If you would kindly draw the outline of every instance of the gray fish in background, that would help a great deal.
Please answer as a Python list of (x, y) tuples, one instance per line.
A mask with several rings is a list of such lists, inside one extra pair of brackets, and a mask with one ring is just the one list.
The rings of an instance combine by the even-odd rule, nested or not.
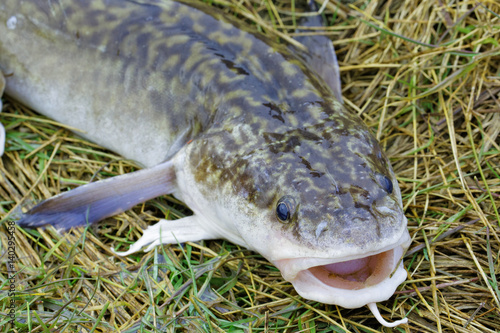
[[(258, 252), (279, 268), (284, 278), (292, 283), (299, 294), (308, 299), (350, 308), (368, 305), (382, 325), (394, 326), (407, 321), (385, 322), (374, 303), (387, 300), (406, 277), (401, 258), (410, 241), (397, 181), (387, 158), (370, 131), (357, 116), (346, 111), (332, 91), (341, 91), (331, 81), (332, 55), (322, 57), (318, 50), (305, 54), (278, 44), (240, 24), (217, 10), (195, 2), (157, 1), (31, 1), (3, 0), (0, 5), (0, 68), (6, 78), (6, 94), (45, 115), (83, 131), (84, 137), (145, 166), (143, 170), (86, 185), (44, 201), (23, 216), (18, 225), (32, 228), (50, 224), (65, 229), (95, 222), (157, 196), (171, 193), (184, 202), (195, 214), (175, 221), (163, 220), (145, 230), (143, 237), (122, 255), (163, 244), (223, 238)], [(316, 48), (327, 39), (300, 39), (308, 48)], [(330, 42), (318, 47), (332, 50)]]

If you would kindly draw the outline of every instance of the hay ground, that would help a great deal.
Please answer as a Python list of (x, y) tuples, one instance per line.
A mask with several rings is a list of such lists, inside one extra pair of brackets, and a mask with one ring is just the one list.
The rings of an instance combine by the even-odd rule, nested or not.
[[(398, 178), (413, 241), (404, 261), (408, 279), (390, 300), (378, 305), (386, 319), (408, 317), (410, 323), (391, 330), (397, 332), (500, 332), (499, 254), (500, 238), (500, 4), (496, 1), (443, 0), (405, 1), (381, 1), (356, 0), (342, 3), (330, 1), (324, 10), (330, 27), (314, 32), (326, 34), (333, 40), (340, 62), (345, 104), (371, 127), (387, 151)], [(3, 219), (0, 236), (2, 244), (1, 266), (0, 325), (3, 332), (390, 332), (376, 321), (367, 308), (345, 309), (302, 299), (272, 265), (257, 254), (224, 241), (157, 247), (154, 251), (121, 258), (110, 253), (113, 247), (125, 249), (140, 236), (145, 227), (164, 217), (175, 219), (190, 213), (183, 205), (171, 197), (159, 198), (103, 222), (96, 228), (81, 230), (61, 236), (51, 230), (15, 230), (16, 278), (15, 308), (17, 317), (15, 328), (6, 323), (9, 301), (6, 214), (15, 214), (36, 202), (96, 178), (102, 179), (135, 170), (136, 166), (93, 144), (80, 139), (67, 130), (4, 97), (4, 107), (0, 118), (7, 130), (7, 148), (0, 164), (1, 185), (0, 190)], [(284, 43), (297, 21), (293, 2), (254, 0), (214, 1), (215, 4), (236, 17), (256, 23), (261, 30), (279, 37)]]

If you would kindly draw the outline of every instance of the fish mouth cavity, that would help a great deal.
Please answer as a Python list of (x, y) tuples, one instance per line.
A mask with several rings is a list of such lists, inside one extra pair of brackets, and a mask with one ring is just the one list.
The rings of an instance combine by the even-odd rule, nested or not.
[(393, 249), (377, 254), (361, 258), (324, 265), (311, 267), (307, 270), (315, 277), (327, 285), (336, 288), (355, 290), (361, 289), (373, 285), (378, 284), (389, 276), (395, 267), (394, 248)]

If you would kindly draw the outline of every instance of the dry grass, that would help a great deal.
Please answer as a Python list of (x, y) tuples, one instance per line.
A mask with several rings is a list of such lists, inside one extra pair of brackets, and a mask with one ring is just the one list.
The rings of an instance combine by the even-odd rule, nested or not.
[[(360, 114), (386, 148), (399, 179), (413, 243), (404, 261), (409, 277), (390, 300), (379, 305), (386, 319), (408, 316), (409, 324), (392, 330), (402, 332), (500, 332), (499, 252), (500, 237), (500, 4), (496, 1), (443, 0), (405, 1), (354, 1), (348, 5), (330, 1), (325, 11), (330, 27), (321, 31), (332, 37), (340, 61), (345, 102), (349, 109)], [(350, 310), (308, 301), (298, 297), (289, 283), (283, 281), (278, 271), (258, 255), (224, 241), (158, 247), (153, 252), (120, 258), (111, 254), (110, 247), (126, 247), (141, 234), (141, 230), (161, 217), (178, 218), (189, 211), (174, 199), (165, 197), (153, 200), (100, 224), (98, 228), (79, 231), (61, 236), (51, 230), (15, 230), (17, 328), (9, 327), (2, 315), (1, 330), (15, 332), (136, 332), (374, 332), (391, 331), (381, 327), (366, 308)], [(35, 200), (43, 199), (88, 181), (95, 175), (100, 179), (135, 170), (133, 165), (94, 145), (77, 138), (69, 131), (5, 98), (1, 118), (7, 129), (7, 150), (0, 163), (2, 214), (12, 213), (11, 217)], [(270, 2), (253, 0), (212, 1), (239, 17), (254, 21), (261, 29), (286, 39), (296, 21), (290, 1)], [(2, 249), (0, 279), (4, 292), (8, 289), (5, 220), (1, 232)], [(1, 314), (6, 314), (9, 299), (3, 291), (0, 297)]]

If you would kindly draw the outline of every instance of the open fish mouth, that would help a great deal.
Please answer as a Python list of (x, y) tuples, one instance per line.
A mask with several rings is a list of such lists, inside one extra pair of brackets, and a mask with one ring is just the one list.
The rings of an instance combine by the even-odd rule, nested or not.
[(364, 288), (368, 286), (375, 285), (387, 278), (394, 269), (394, 249), (374, 255), (361, 258), (324, 265), (312, 267), (306, 270), (324, 284), (332, 287), (351, 290), (356, 290)]
[(368, 304), (387, 300), (391, 297), (398, 286), (406, 279), (407, 275), (402, 262), (402, 257), (409, 244), (409, 236), (406, 232), (396, 244), (381, 249), (377, 252), (349, 257), (329, 259), (325, 258), (297, 258), (277, 260), (274, 264), (280, 269), (284, 278), (292, 283), (295, 289), (302, 297), (328, 304), (335, 304), (347, 308), (357, 308)]
[(366, 305), (381, 324), (387, 327), (394, 327), (401, 324), (407, 323), (407, 317), (390, 323), (383, 319), (375, 303), (389, 299), (394, 293), (397, 288), (406, 278), (407, 274), (403, 266), (402, 257), (410, 242), (409, 234), (405, 233), (398, 244), (390, 248), (385, 248), (380, 252), (353, 258), (344, 258), (333, 260), (314, 258), (281, 259), (274, 263), (280, 270), (284, 278), (292, 283), (296, 291), (304, 298), (328, 304), (335, 304), (347, 308), (357, 308)]

